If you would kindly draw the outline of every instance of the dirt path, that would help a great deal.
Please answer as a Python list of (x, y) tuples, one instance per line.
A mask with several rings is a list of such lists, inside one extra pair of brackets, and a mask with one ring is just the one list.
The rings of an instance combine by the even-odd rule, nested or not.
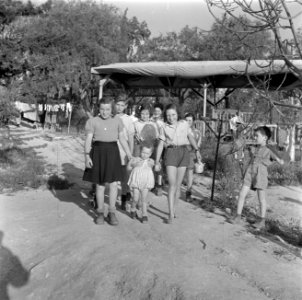
[[(93, 223), (94, 213), (87, 204), (89, 185), (81, 181), (83, 165), (83, 139), (67, 137), (59, 139), (52, 139), (41, 132), (19, 128), (11, 131), (15, 138), (22, 137), (22, 146), (34, 148), (49, 164), (48, 169), (65, 175), (70, 181), (75, 183), (71, 189), (53, 192), (44, 188), (0, 195), (0, 229), (4, 234), (2, 243), (0, 264), (1, 274), (4, 266), (11, 271), (1, 276), (0, 299), (5, 299), (5, 288), (10, 299), (57, 299), (132, 299), (197, 299), (250, 300), (273, 299), (296, 300), (302, 297), (302, 260), (280, 245), (250, 232), (245, 227), (228, 224), (222, 215), (206, 212), (195, 205), (180, 201), (178, 217), (172, 225), (165, 224), (164, 220), (167, 215), (167, 206), (166, 195), (159, 197), (149, 194), (151, 203), (149, 224), (144, 225), (121, 212), (117, 213), (120, 224), (116, 228), (109, 225), (98, 226)], [(279, 192), (273, 189), (274, 200), (296, 214), (302, 205), (301, 188), (290, 188), (281, 187)], [(201, 198), (210, 193), (205, 185), (195, 186), (195, 191)], [(295, 201), (281, 201), (286, 197)]]

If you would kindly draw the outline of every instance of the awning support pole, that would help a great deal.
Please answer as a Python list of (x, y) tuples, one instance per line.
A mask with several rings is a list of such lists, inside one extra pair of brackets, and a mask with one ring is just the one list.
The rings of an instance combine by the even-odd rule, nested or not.
[[(204, 89), (203, 105), (203, 117), (206, 118), (207, 98), (207, 89), (208, 85), (205, 83), (203, 87)], [(204, 123), (202, 135), (204, 138), (205, 134), (205, 123)]]
[(221, 137), (222, 127), (223, 120), (222, 118), (223, 114), (222, 112), (220, 119), (219, 118), (218, 131), (217, 144), (216, 149), (215, 158), (213, 174), (212, 182), (211, 195), (211, 201), (215, 200), (214, 199), (215, 185), (215, 181), (217, 165), (218, 160), (219, 146)]

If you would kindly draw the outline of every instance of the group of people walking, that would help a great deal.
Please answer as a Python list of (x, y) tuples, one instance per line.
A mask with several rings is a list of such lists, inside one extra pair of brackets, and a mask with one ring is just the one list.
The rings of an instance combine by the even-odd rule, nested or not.
[[(193, 180), (194, 161), (201, 161), (200, 147), (201, 143), (201, 133), (193, 127), (194, 115), (190, 113), (185, 115), (185, 119), (181, 120), (176, 104), (169, 104), (165, 108), (159, 103), (155, 104), (152, 108), (148, 105), (141, 105), (138, 114), (138, 119), (134, 120), (132, 116), (126, 115), (127, 103), (126, 99), (103, 98), (100, 103), (99, 115), (88, 120), (85, 127), (86, 132), (85, 149), (85, 168), (83, 180), (96, 184), (96, 191), (97, 213), (96, 224), (104, 224), (104, 197), (105, 185), (109, 183), (109, 199), (108, 222), (112, 225), (117, 225), (118, 221), (115, 213), (118, 194), (118, 182), (121, 182), (121, 209), (126, 211), (126, 202), (131, 199), (130, 217), (134, 219), (138, 217), (139, 209), (142, 223), (148, 223), (148, 205), (147, 196), (150, 190), (154, 190), (161, 196), (163, 181), (163, 173), (168, 177), (168, 198), (169, 216), (166, 223), (171, 224), (176, 216), (176, 209), (180, 194), (180, 187), (187, 172), (187, 183), (186, 200), (191, 201), (191, 191)], [(241, 222), (241, 215), (247, 193), (251, 190), (257, 191), (260, 207), (260, 220), (255, 224), (255, 228), (261, 228), (265, 225), (266, 205), (265, 193), (268, 183), (268, 175), (267, 168), (274, 159), (281, 164), (285, 162), (274, 154), (267, 146), (271, 133), (269, 127), (261, 126), (255, 129), (255, 137), (256, 147), (252, 147), (251, 157), (239, 196), (236, 216), (230, 219), (231, 223), (237, 224)]]
[[(86, 134), (85, 147), (85, 168), (83, 180), (96, 184), (97, 217), (95, 221), (98, 225), (104, 223), (104, 197), (105, 185), (109, 184), (109, 198), (108, 221), (110, 225), (117, 225), (118, 221), (115, 213), (118, 194), (118, 182), (121, 182), (121, 209), (126, 210), (126, 202), (132, 198), (130, 216), (136, 219), (140, 214), (142, 223), (148, 223), (148, 208), (147, 195), (150, 190), (155, 189), (157, 195), (161, 195), (163, 180), (163, 171), (164, 169), (168, 180), (168, 196), (169, 216), (166, 223), (171, 224), (176, 215), (176, 207), (180, 194), (180, 187), (188, 167), (187, 192), (186, 199), (190, 200), (193, 177), (194, 160), (202, 161), (199, 149), (201, 141), (201, 133), (193, 128), (194, 115), (190, 114), (185, 115), (187, 120), (179, 120), (178, 107), (174, 104), (170, 104), (164, 109), (162, 104), (158, 103), (152, 107), (143, 104), (139, 109), (137, 120), (126, 114), (127, 100), (123, 98), (103, 98), (100, 103), (99, 115), (88, 120), (85, 127)], [(138, 214), (137, 209), (142, 211)]]

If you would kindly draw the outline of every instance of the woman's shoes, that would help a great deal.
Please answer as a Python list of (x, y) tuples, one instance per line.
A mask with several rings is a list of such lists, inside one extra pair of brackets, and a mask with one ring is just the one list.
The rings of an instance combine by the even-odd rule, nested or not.
[(103, 225), (104, 223), (104, 214), (103, 213), (99, 213), (96, 219), (95, 218), (95, 223), (98, 225)]
[[(115, 213), (111, 212), (109, 212), (107, 218), (108, 216), (108, 223), (111, 225), (118, 225), (118, 221), (115, 215)], [(98, 213), (98, 215), (95, 220), (95, 223), (98, 225), (103, 225), (105, 220), (104, 215), (103, 213)]]
[(117, 225), (118, 225), (118, 221), (115, 215), (115, 213), (111, 212), (109, 212), (108, 215), (108, 222), (109, 224), (114, 226)]

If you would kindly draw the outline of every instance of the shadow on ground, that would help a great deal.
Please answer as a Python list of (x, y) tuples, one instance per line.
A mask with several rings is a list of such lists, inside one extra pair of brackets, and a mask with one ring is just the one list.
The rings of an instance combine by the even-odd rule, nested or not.
[(0, 230), (0, 268), (1, 272), (0, 273), (0, 300), (9, 300), (8, 289), (10, 285), (14, 287), (21, 287), (25, 285), (29, 280), (30, 272), (24, 268), (21, 262), (17, 256), (12, 253), (9, 249), (2, 244), (2, 240), (4, 233)]
[(296, 199), (294, 199), (289, 197), (285, 197), (283, 198), (279, 198), (280, 201), (289, 202), (297, 204), (302, 206), (302, 202)]
[(56, 174), (50, 176), (47, 183), (49, 189), (57, 199), (63, 202), (72, 203), (76, 205), (85, 212), (89, 216), (94, 220), (96, 216), (96, 211), (90, 206), (89, 201), (89, 192), (90, 184), (85, 184), (82, 180), (83, 170), (74, 166), (73, 164), (68, 163), (64, 163), (62, 166), (63, 173), (59, 176)]

